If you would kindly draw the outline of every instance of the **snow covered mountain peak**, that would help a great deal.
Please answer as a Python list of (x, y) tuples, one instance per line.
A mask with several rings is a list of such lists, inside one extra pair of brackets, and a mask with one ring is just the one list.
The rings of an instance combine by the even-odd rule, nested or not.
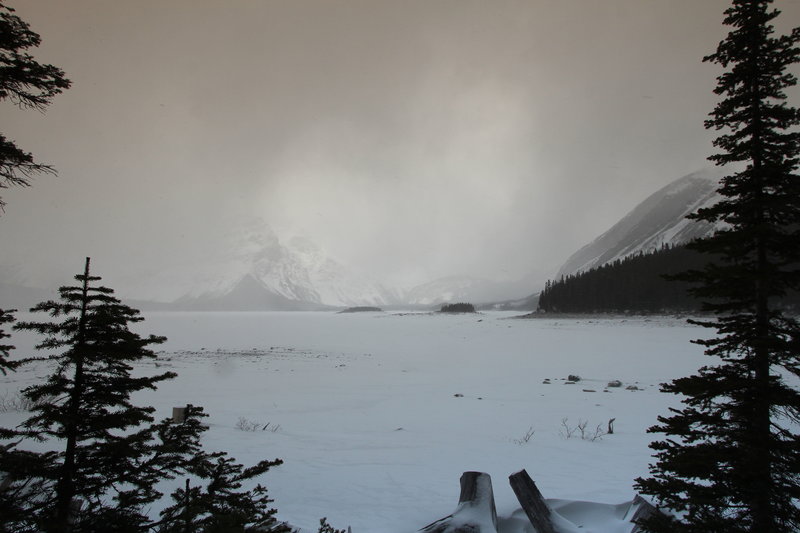
[(257, 217), (234, 216), (222, 223), (218, 236), (208, 236), (215, 244), (214, 249), (200, 260), (186, 260), (176, 266), (151, 274), (138, 282), (138, 289), (130, 292), (138, 297), (164, 301), (178, 301), (184, 307), (209, 309), (219, 305), (226, 309), (242, 309), (275, 308), (299, 308), (293, 304), (299, 302), (329, 306), (384, 305), (396, 302), (393, 294), (368, 276), (355, 272), (330, 257), (310, 239), (305, 237), (294, 237), (284, 242), (264, 220)]

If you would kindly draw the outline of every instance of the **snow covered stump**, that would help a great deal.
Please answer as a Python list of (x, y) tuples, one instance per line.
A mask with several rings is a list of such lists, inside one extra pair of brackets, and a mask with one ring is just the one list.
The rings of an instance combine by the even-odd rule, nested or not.
[(497, 520), (495, 504), (490, 476), (486, 473), (478, 472), (464, 472), (460, 479), (461, 491), (457, 508), (453, 513), (424, 527), (420, 531), (427, 533), (497, 533)]
[(172, 407), (172, 419), (173, 423), (183, 423), (186, 418), (186, 413), (187, 407)]
[(552, 512), (535, 484), (526, 471), (524, 469), (509, 476), (509, 482), (520, 504), (537, 533), (556, 533), (552, 523), (551, 516)]

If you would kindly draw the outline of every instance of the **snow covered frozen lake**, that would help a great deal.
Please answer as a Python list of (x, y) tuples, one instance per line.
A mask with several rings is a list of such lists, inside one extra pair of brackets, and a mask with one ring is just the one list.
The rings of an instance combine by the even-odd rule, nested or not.
[[(460, 473), (474, 469), (491, 474), (501, 533), (527, 531), (507, 477), (524, 467), (546, 498), (617, 504), (633, 499), (632, 479), (647, 473), (652, 436), (645, 432), (678, 398), (658, 392), (659, 383), (690, 373), (706, 363), (701, 348), (688, 341), (713, 333), (676, 318), (656, 317), (560, 319), (512, 319), (513, 313), (490, 312), (473, 315), (374, 313), (341, 314), (317, 312), (193, 313), (150, 312), (138, 327), (144, 333), (168, 336), (158, 362), (143, 365), (143, 372), (173, 370), (180, 376), (136, 401), (156, 406), (159, 419), (170, 415), (172, 406), (202, 405), (210, 416), (206, 447), (225, 450), (247, 466), (262, 458), (282, 458), (285, 463), (262, 478), (276, 504), (279, 518), (308, 531), (316, 531), (321, 516), (340, 529), (351, 526), (354, 533), (410, 533), (452, 512), (457, 505)], [(575, 531), (602, 533), (630, 531), (613, 506), (566, 505), (562, 513), (574, 521)], [(43, 373), (43, 368), (30, 368), (0, 379), (1, 394), (11, 394)], [(592, 435), (599, 424), (604, 430), (610, 418), (616, 418), (614, 433), (593, 441), (581, 439), (578, 431), (567, 439), (563, 421), (572, 429), (584, 420)], [(33, 345), (33, 338), (16, 332), (12, 340), (21, 356)], [(24, 418), (24, 413), (0, 413), (0, 425), (13, 425)], [(257, 431), (242, 431), (242, 421), (261, 424)], [(583, 377), (577, 384), (564, 384), (570, 373)], [(610, 380), (621, 380), (623, 387), (606, 388)]]

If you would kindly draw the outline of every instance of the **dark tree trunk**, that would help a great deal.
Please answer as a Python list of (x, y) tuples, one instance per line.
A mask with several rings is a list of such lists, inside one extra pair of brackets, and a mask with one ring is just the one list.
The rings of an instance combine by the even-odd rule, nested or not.
[(65, 455), (56, 491), (55, 523), (53, 525), (53, 532), (62, 533), (69, 531), (73, 509), (72, 501), (75, 493), (74, 479), (76, 470), (75, 459), (75, 452), (78, 435), (78, 424), (80, 404), (83, 393), (83, 373), (86, 317), (88, 302), (88, 297), (90, 258), (86, 257), (84, 276), (82, 287), (81, 313), (79, 319), (78, 337), (76, 342), (74, 382), (69, 401), (67, 426), (65, 428)]
[(524, 469), (509, 476), (509, 482), (522, 508), (525, 512), (537, 533), (556, 533), (551, 520), (551, 511), (537, 487), (526, 471)]

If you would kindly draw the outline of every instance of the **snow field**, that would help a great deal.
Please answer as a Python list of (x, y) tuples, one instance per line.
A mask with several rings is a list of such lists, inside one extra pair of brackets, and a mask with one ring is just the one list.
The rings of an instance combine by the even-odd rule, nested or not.
[[(190, 403), (203, 406), (210, 417), (205, 443), (209, 449), (223, 449), (246, 465), (265, 458), (282, 458), (285, 463), (262, 478), (276, 504), (279, 518), (308, 531), (315, 531), (322, 516), (339, 529), (350, 525), (355, 533), (412, 532), (454, 511), (458, 498), (460, 473), (471, 469), (491, 474), (501, 533), (529, 531), (506, 477), (525, 467), (545, 497), (567, 502), (551, 502), (575, 523), (563, 522), (562, 530), (605, 533), (631, 530), (612, 505), (632, 500), (634, 477), (645, 474), (650, 457), (648, 427), (678, 399), (658, 392), (658, 383), (692, 372), (705, 363), (701, 348), (688, 342), (709, 332), (672, 318), (510, 320), (511, 314), (495, 312), (475, 315), (288, 313), (148, 313), (140, 331), (169, 336), (157, 363), (143, 364), (142, 372), (176, 371), (180, 377), (135, 400), (155, 406), (159, 418), (170, 415), (172, 407)], [(587, 433), (616, 417), (615, 432), (593, 442), (563, 435), (562, 419), (571, 427), (588, 420)], [(4, 377), (2, 384), (8, 391), (23, 386), (44, 369)], [(239, 418), (269, 426), (267, 430), (245, 431), (236, 428)], [(0, 413), (0, 424), (11, 425), (24, 417), (20, 413)], [(31, 345), (31, 339), (14, 336), (20, 354)], [(625, 386), (603, 392), (608, 381), (619, 378)], [(563, 384), (568, 374), (583, 376), (577, 384)], [(535, 431), (527, 442), (523, 440), (530, 427)], [(635, 383), (642, 391), (624, 390)]]

